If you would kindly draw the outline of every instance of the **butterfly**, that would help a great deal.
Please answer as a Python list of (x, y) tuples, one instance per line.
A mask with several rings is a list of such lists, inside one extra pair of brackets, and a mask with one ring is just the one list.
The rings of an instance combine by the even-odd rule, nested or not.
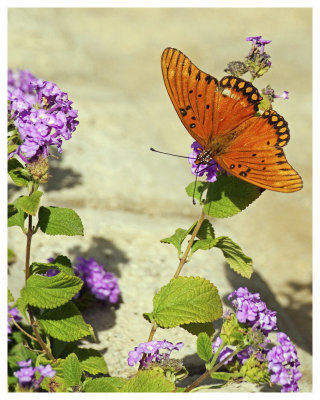
[(172, 48), (165, 48), (161, 58), (161, 63), (164, 82), (170, 98), (179, 117), (188, 132), (203, 148), (196, 161), (197, 164), (208, 164), (213, 159), (226, 171), (239, 178), (262, 188), (280, 192), (293, 192), (302, 189), (302, 180), (298, 173), (289, 164), (282, 149), (289, 141), (289, 131), (288, 124), (282, 116), (272, 109), (265, 110), (262, 114), (258, 114), (259, 106), (262, 99), (257, 89), (249, 82), (234, 76), (225, 76), (219, 81), (212, 76), (200, 70), (179, 50)]

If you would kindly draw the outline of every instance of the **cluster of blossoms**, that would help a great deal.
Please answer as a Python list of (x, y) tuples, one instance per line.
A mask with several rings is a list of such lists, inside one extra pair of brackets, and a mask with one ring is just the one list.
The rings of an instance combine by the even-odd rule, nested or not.
[[(120, 291), (117, 277), (110, 272), (106, 272), (103, 265), (99, 265), (95, 259), (91, 258), (87, 260), (81, 257), (78, 257), (77, 262), (74, 267), (75, 275), (79, 277), (83, 280), (84, 284), (91, 292), (97, 299), (104, 300), (108, 299), (110, 303), (115, 303), (119, 300)], [(60, 270), (52, 269), (47, 270), (47, 276), (54, 276), (58, 274)], [(49, 257), (48, 261), (51, 262), (55, 259)]]
[[(163, 360), (169, 359), (170, 355), (173, 350), (179, 350), (185, 345), (181, 342), (174, 344), (170, 342), (165, 340), (161, 341), (156, 341), (154, 340), (149, 342), (139, 344), (139, 346), (135, 347), (134, 350), (128, 353), (128, 365), (131, 366), (139, 362), (141, 366), (146, 367), (153, 362), (160, 362)], [(146, 358), (142, 361), (143, 354), (146, 354)], [(160, 350), (164, 350), (165, 351), (160, 353)]]
[(211, 182), (215, 182), (217, 179), (217, 173), (224, 170), (215, 162), (212, 158), (208, 164), (196, 164), (197, 157), (203, 150), (202, 146), (196, 141), (191, 144), (192, 153), (189, 154), (188, 161), (191, 165), (191, 170), (192, 174), (201, 177), (206, 173), (206, 181)]
[(54, 83), (37, 79), (27, 71), (20, 71), (19, 75), (14, 75), (10, 69), (8, 75), (8, 98), (9, 102), (8, 111), (8, 118), (13, 122), (19, 133), (20, 139), (20, 144), (9, 156), (10, 159), (14, 154), (18, 154), (23, 161), (27, 163), (37, 160), (41, 156), (45, 159), (49, 153), (49, 146), (53, 145), (57, 146), (59, 152), (62, 152), (62, 139), (69, 140), (79, 122), (76, 120), (78, 112), (71, 107), (72, 101), (69, 100), (67, 93), (61, 91), (58, 86)]
[[(8, 314), (10, 314), (16, 322), (21, 320), (21, 315), (20, 317), (19, 312), (17, 308), (15, 307), (11, 308), (8, 304)], [(12, 318), (8, 316), (8, 334), (11, 334), (12, 332), (12, 327), (10, 323), (12, 319)], [(9, 341), (11, 340), (9, 339), (8, 339)]]
[[(14, 375), (18, 378), (20, 386), (29, 388), (33, 388), (38, 389), (42, 381), (46, 376), (51, 378), (56, 375), (56, 371), (52, 369), (51, 365), (45, 365), (47, 366), (40, 365), (36, 367), (32, 367), (32, 358), (27, 361), (20, 361), (16, 363), (21, 367), (18, 371), (14, 372)], [(39, 377), (35, 376), (37, 371), (39, 373)]]
[[(254, 346), (248, 346), (234, 357), (229, 358), (223, 363), (226, 365), (230, 364), (237, 360), (243, 365), (253, 356), (257, 360), (262, 363), (267, 362), (270, 376), (271, 383), (282, 385), (282, 392), (294, 391), (298, 391), (298, 381), (302, 375), (297, 368), (300, 364), (297, 355), (296, 349), (286, 334), (279, 332), (277, 336), (280, 345), (269, 348), (266, 347), (271, 341), (267, 337), (269, 333), (277, 329), (276, 312), (268, 309), (265, 303), (261, 301), (259, 293), (252, 294), (247, 288), (239, 288), (228, 296), (229, 301), (231, 299), (236, 312), (237, 321), (251, 328), (253, 332), (260, 332), (264, 335), (260, 336), (259, 350)], [(218, 355), (219, 361), (223, 361), (227, 356), (233, 352), (232, 347), (224, 346)], [(215, 354), (223, 343), (222, 339), (219, 337), (212, 344), (213, 351)]]

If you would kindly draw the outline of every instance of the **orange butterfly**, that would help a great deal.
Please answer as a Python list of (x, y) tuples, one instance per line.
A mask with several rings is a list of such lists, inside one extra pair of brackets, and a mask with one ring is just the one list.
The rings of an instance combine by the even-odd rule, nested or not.
[(219, 81), (210, 75), (200, 70), (181, 52), (173, 48), (168, 48), (163, 51), (161, 61), (163, 77), (168, 93), (178, 115), (188, 132), (203, 148), (196, 161), (197, 164), (208, 164), (212, 158), (225, 170), (235, 176), (262, 188), (282, 192), (293, 192), (302, 189), (302, 179), (287, 161), (282, 148), (289, 142), (289, 132), (288, 125), (284, 118), (271, 109), (266, 111), (261, 115), (257, 115), (259, 103), (262, 99), (257, 89), (249, 82), (235, 76), (226, 76)]

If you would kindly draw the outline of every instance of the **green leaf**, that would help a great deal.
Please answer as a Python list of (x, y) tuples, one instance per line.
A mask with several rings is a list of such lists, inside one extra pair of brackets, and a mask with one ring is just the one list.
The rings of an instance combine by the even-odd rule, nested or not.
[(198, 335), (197, 342), (197, 352), (200, 358), (205, 361), (208, 362), (211, 358), (213, 354), (212, 345), (212, 343), (209, 337), (206, 333), (203, 332)]
[(63, 272), (68, 275), (75, 276), (74, 271), (71, 262), (68, 258), (68, 257), (61, 255), (59, 255), (55, 260), (49, 263), (43, 263), (35, 262), (31, 264), (30, 269), (30, 275), (37, 274), (44, 274), (50, 269), (56, 269)]
[[(198, 232), (196, 236), (201, 240), (208, 239), (214, 239), (215, 237), (214, 229), (212, 225), (209, 220), (205, 219), (204, 219)], [(190, 233), (191, 235), (193, 231), (193, 228)]]
[(206, 323), (193, 323), (180, 325), (180, 327), (186, 330), (190, 333), (197, 336), (202, 332), (204, 332), (210, 337), (212, 337), (215, 331), (212, 322), (208, 322)]
[(210, 374), (213, 379), (218, 380), (229, 381), (230, 378), (232, 378), (232, 374), (225, 372), (213, 372)]
[(203, 209), (207, 215), (217, 218), (224, 218), (233, 216), (243, 210), (261, 195), (261, 189), (256, 186), (232, 176), (220, 175), (215, 183), (210, 183), (207, 194), (207, 201)]
[(102, 354), (97, 350), (90, 348), (89, 349), (85, 348), (78, 348), (73, 351), (78, 357), (80, 363), (81, 371), (85, 371), (92, 375), (103, 374), (108, 374), (108, 368), (104, 358)]
[(91, 325), (85, 323), (81, 314), (75, 305), (71, 301), (62, 306), (51, 310), (45, 310), (41, 316), (37, 319), (40, 321), (43, 328), (47, 334), (55, 338), (63, 341), (70, 342), (78, 340), (88, 335), (92, 335), (92, 329)]
[[(188, 196), (193, 197), (193, 195), (195, 199), (199, 201), (200, 204), (202, 204), (201, 198), (205, 190), (208, 188), (209, 184), (208, 182), (197, 181), (196, 183), (195, 181), (191, 183), (185, 188), (188, 195)], [(197, 188), (194, 190), (195, 186)]]
[(170, 381), (165, 378), (164, 375), (156, 371), (148, 370), (141, 370), (136, 377), (132, 378), (123, 385), (120, 392), (152, 392), (156, 393), (163, 392), (173, 392), (175, 389), (175, 385)]
[(31, 175), (16, 158), (11, 158), (8, 162), (8, 172), (10, 176), (14, 183), (18, 186), (28, 186), (28, 185), (32, 179)]
[(8, 303), (13, 302), (14, 302), (14, 298), (10, 290), (11, 289), (7, 289), (7, 301)]
[(218, 319), (222, 314), (222, 310), (221, 301), (215, 286), (206, 279), (198, 277), (181, 277), (174, 278), (155, 295), (153, 301), (154, 308), (152, 313), (153, 317), (159, 326), (166, 328), (173, 327), (183, 324), (195, 323), (203, 323), (212, 321)]
[(198, 250), (208, 250), (215, 246), (216, 246), (217, 240), (218, 239), (205, 239), (201, 240), (195, 240), (191, 247), (191, 249), (189, 255), (189, 260), (193, 254), (194, 253)]
[(27, 313), (27, 309), (28, 303), (25, 302), (22, 298), (23, 297), (19, 297), (16, 301), (15, 305), (18, 309), (19, 311), (26, 320), (28, 320)]
[(215, 246), (221, 249), (226, 260), (232, 269), (243, 277), (247, 278), (251, 277), (253, 271), (252, 266), (252, 259), (244, 254), (242, 250), (239, 245), (232, 241), (229, 237), (225, 236), (217, 237), (217, 242)]
[(79, 292), (84, 282), (78, 277), (68, 275), (61, 271), (58, 275), (51, 277), (37, 275), (33, 275), (29, 277), (26, 283), (26, 287), (21, 290), (21, 296), (25, 302), (33, 306), (51, 309), (63, 305), (73, 298), (74, 295)]
[[(15, 204), (8, 204), (8, 227), (17, 226), (21, 227), (22, 230), (24, 230), (24, 225), (26, 217), (27, 219), (27, 214), (19, 207)], [(17, 199), (16, 203), (19, 199)]]
[(17, 205), (25, 212), (30, 215), (35, 216), (38, 210), (40, 203), (40, 199), (43, 194), (41, 191), (35, 191), (29, 196), (23, 196), (19, 197)]
[(71, 209), (66, 208), (52, 207), (41, 207), (39, 211), (39, 220), (38, 224), (41, 230), (45, 233), (49, 235), (65, 235), (69, 236), (82, 235), (83, 237), (83, 227), (81, 219), (75, 211)]
[(123, 386), (126, 381), (127, 380), (123, 378), (111, 377), (100, 377), (102, 378), (97, 378), (85, 381), (84, 386), (84, 391), (87, 392), (119, 392), (121, 391), (119, 389)]
[(7, 153), (9, 155), (11, 153), (16, 150), (19, 145), (17, 144), (10, 144), (9, 146), (8, 144)]
[(63, 365), (63, 377), (65, 381), (66, 386), (71, 387), (78, 385), (81, 383), (81, 370), (79, 361), (77, 355), (71, 352), (65, 360), (64, 364)]
[(181, 251), (181, 246), (184, 240), (190, 232), (193, 229), (197, 222), (196, 222), (187, 230), (180, 228), (177, 229), (173, 235), (167, 238), (160, 240), (160, 242), (165, 243), (171, 244), (175, 246), (176, 247), (178, 251), (178, 255), (180, 255)]

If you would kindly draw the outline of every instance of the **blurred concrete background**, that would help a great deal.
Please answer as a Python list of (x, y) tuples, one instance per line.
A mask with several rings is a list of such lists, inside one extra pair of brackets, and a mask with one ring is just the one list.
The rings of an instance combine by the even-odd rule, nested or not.
[[(223, 297), (242, 284), (254, 292), (259, 291), (263, 300), (278, 313), (279, 329), (287, 333), (297, 346), (304, 376), (300, 382), (301, 391), (311, 391), (311, 354), (312, 350), (311, 287), (312, 127), (311, 119), (312, 105), (312, 10), (307, 8), (283, 8), (133, 9), (19, 9), (9, 9), (8, 35), (9, 67), (27, 69), (40, 78), (54, 82), (69, 95), (79, 113), (79, 125), (71, 141), (63, 143), (63, 157), (51, 162), (51, 180), (44, 188), (43, 204), (74, 208), (82, 218), (86, 236), (73, 238), (46, 237), (41, 233), (35, 236), (32, 245), (32, 260), (43, 261), (52, 255), (65, 254), (74, 261), (78, 256), (94, 257), (110, 271), (118, 275), (123, 302), (116, 308), (93, 305), (86, 313), (86, 320), (94, 326), (99, 342), (91, 345), (103, 351), (112, 376), (128, 376), (134, 372), (126, 363), (127, 353), (136, 345), (147, 340), (150, 328), (140, 314), (152, 310), (152, 298), (156, 291), (172, 277), (177, 265), (176, 252), (169, 246), (159, 243), (160, 239), (172, 234), (179, 227), (188, 228), (201, 212), (185, 194), (185, 186), (193, 180), (186, 160), (150, 153), (149, 146), (187, 156), (192, 140), (179, 120), (164, 88), (160, 66), (161, 53), (167, 45), (180, 49), (200, 68), (220, 79), (228, 61), (243, 59), (250, 47), (245, 40), (246, 36), (260, 35), (273, 41), (267, 48), (272, 60), (272, 69), (255, 84), (260, 90), (269, 83), (278, 94), (288, 89), (290, 101), (277, 101), (273, 107), (290, 123), (291, 139), (285, 150), (288, 160), (302, 176), (305, 186), (299, 193), (285, 194), (267, 191), (244, 212), (232, 218), (213, 221), (217, 235), (230, 235), (254, 261), (254, 275), (250, 281), (242, 279), (229, 270), (218, 250), (196, 254), (184, 269), (182, 274), (204, 276), (215, 284)], [(186, 342), (185, 347), (179, 353), (193, 372), (192, 381), (201, 371), (200, 362), (195, 353), (195, 338), (179, 328), (168, 330), (158, 330), (155, 338)], [(18, 254), (17, 261), (10, 269), (9, 285), (16, 297), (23, 282), (24, 239), (18, 228), (10, 228), (9, 245)], [(228, 386), (221, 391), (256, 391), (262, 389), (249, 384)], [(9, 194), (12, 198), (20, 194), (9, 184)]]

